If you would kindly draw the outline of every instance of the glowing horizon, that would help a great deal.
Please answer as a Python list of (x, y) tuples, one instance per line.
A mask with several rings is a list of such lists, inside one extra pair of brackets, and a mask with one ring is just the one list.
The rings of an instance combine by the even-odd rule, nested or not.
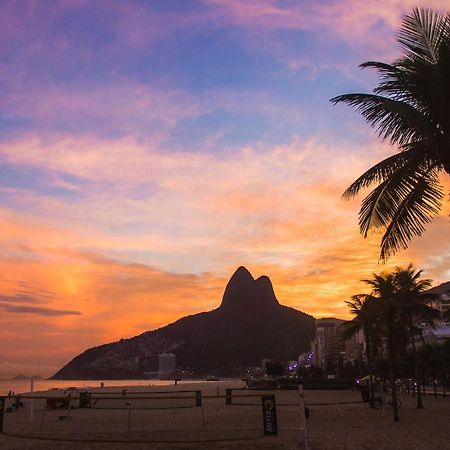
[(359, 115), (346, 106), (333, 107), (328, 99), (344, 92), (369, 91), (375, 86), (375, 75), (356, 66), (366, 60), (392, 61), (401, 51), (394, 38), (403, 14), (415, 6), (446, 9), (447, 1), (357, 1), (225, 0), (118, 2), (112, 6), (92, 1), (33, 2), (5, 0), (0, 6), (2, 121), (0, 139), (0, 271), (1, 348), (0, 378), (20, 373), (50, 375), (84, 349), (160, 327), (182, 317), (218, 307), (227, 281), (238, 266), (246, 266), (254, 276), (269, 275), (279, 302), (318, 317), (349, 317), (344, 301), (365, 288), (361, 280), (374, 273), (411, 262), (437, 285), (450, 280), (448, 229), (449, 202), (423, 235), (384, 265), (378, 265), (379, 234), (364, 239), (358, 234), (357, 215), (361, 198), (348, 202), (341, 199), (341, 193), (364, 169), (396, 150), (379, 141)]

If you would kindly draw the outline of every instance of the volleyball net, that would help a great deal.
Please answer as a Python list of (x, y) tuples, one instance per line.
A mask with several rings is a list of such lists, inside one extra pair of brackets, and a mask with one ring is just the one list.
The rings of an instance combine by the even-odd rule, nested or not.
[(273, 409), (277, 408), (279, 430), (283, 433), (293, 432), (297, 439), (304, 426), (304, 413), (298, 394), (294, 391), (256, 391), (245, 389), (218, 389), (203, 393), (199, 390), (158, 391), (128, 390), (89, 390), (44, 392), (3, 398), (2, 430), (5, 434), (31, 438), (94, 442), (196, 442), (250, 439), (256, 439), (266, 435), (266, 416), (275, 417)]
[(85, 391), (73, 392), (38, 393), (4, 398), (3, 417), (3, 432), (31, 437), (42, 436), (50, 437), (55, 436), (80, 436), (118, 436), (155, 430), (170, 430), (176, 423), (179, 428), (188, 430), (204, 427), (204, 416), (202, 408), (202, 395), (200, 390), (182, 391), (160, 391), (136, 392), (124, 390), (117, 392), (89, 392)]

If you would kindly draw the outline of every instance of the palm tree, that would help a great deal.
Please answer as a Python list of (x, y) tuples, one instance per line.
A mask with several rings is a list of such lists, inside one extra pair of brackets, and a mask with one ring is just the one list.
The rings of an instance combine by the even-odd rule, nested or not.
[(402, 57), (390, 64), (373, 61), (364, 62), (360, 67), (377, 69), (380, 81), (373, 94), (359, 93), (340, 95), (330, 100), (335, 104), (343, 102), (355, 108), (378, 133), (381, 138), (389, 141), (391, 145), (398, 145), (399, 152), (385, 159), (369, 169), (348, 187), (342, 197), (353, 198), (364, 188), (377, 185), (363, 200), (359, 214), (360, 233), (365, 237), (372, 228), (384, 230), (381, 245), (380, 259), (384, 261), (401, 248), (406, 248), (413, 236), (421, 235), (426, 226), (440, 211), (443, 197), (443, 189), (438, 178), (440, 172), (450, 173), (450, 14), (441, 14), (425, 9), (415, 9), (405, 17), (397, 39), (405, 51)]
[(346, 304), (350, 307), (350, 311), (355, 317), (350, 321), (346, 323), (344, 335), (347, 338), (355, 335), (358, 331), (362, 330), (363, 332), (366, 345), (365, 348), (367, 363), (369, 374), (369, 404), (372, 409), (374, 406), (373, 369), (373, 358), (376, 341), (377, 306), (376, 301), (371, 295), (365, 294), (357, 294), (352, 297), (352, 301), (346, 301)]
[(386, 326), (387, 336), (388, 364), (390, 385), (392, 394), (393, 420), (398, 422), (399, 418), (397, 400), (395, 368), (395, 362), (397, 354), (396, 337), (395, 329), (398, 323), (399, 311), (398, 297), (396, 287), (395, 278), (393, 274), (383, 274), (378, 275), (374, 273), (372, 279), (362, 280), (372, 288), (371, 296), (375, 299), (377, 306), (379, 318)]
[(432, 324), (439, 314), (438, 311), (427, 305), (422, 294), (430, 288), (432, 280), (428, 279), (420, 279), (422, 272), (420, 269), (417, 273), (411, 263), (406, 269), (397, 266), (394, 274), (400, 309), (408, 332), (412, 354), (414, 373), (414, 378), (417, 385), (417, 409), (424, 409), (422, 398), (421, 387), (417, 357), (417, 352), (415, 340), (416, 336), (421, 334), (420, 329), (414, 325), (414, 321), (422, 320)]

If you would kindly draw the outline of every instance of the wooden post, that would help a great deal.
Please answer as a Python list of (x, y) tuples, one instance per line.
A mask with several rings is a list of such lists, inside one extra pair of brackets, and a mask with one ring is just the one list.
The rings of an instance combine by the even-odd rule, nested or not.
[(67, 404), (67, 420), (71, 420), (71, 394), (68, 395)]
[(303, 438), (305, 450), (310, 450), (309, 439), (308, 431), (307, 426), (307, 419), (305, 413), (304, 394), (303, 385), (298, 385), (299, 398), (300, 414), (302, 418), (303, 432)]
[(434, 398), (437, 399), (437, 381), (435, 378), (433, 384), (434, 394)]
[(195, 406), (202, 406), (202, 391), (200, 390), (198, 390), (194, 392), (196, 392), (196, 396), (195, 398), (196, 402)]
[(232, 389), (227, 388), (226, 391), (226, 405), (231, 405), (232, 403)]
[(220, 389), (217, 385), (217, 389), (216, 391), (217, 395), (216, 406), (216, 417), (218, 420), (219, 414), (219, 407), (220, 409), (219, 401), (219, 397)]
[[(31, 399), (30, 402), (30, 421), (33, 422), (34, 420), (34, 399)], [(32, 377), (30, 380), (30, 391), (33, 395), (34, 389), (34, 381)]]
[(4, 396), (0, 397), (0, 433), (2, 433), (4, 429), (4, 413), (6, 400)]
[(40, 433), (42, 433), (44, 424), (46, 410), (44, 407), (43, 412), (41, 419), (40, 429)]

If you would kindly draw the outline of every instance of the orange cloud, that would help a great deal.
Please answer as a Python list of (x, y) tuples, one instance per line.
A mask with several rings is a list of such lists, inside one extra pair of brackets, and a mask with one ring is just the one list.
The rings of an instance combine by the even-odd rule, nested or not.
[(413, 262), (437, 282), (449, 281), (450, 244), (442, 237), (447, 235), (449, 207), (446, 203), (441, 217), (432, 224), (421, 238), (414, 240), (409, 251), (399, 253), (387, 266), (378, 266), (379, 235), (364, 240), (357, 232), (357, 213), (360, 199), (345, 203), (339, 196), (347, 185), (374, 161), (387, 154), (388, 147), (375, 144), (363, 150), (332, 148), (314, 140), (270, 148), (246, 148), (228, 155), (165, 153), (127, 139), (115, 142), (106, 142), (83, 138), (48, 142), (32, 139), (0, 146), (0, 153), (11, 163), (30, 166), (49, 175), (48, 179), (58, 181), (63, 174), (74, 175), (73, 187), (83, 189), (82, 195), (67, 198), (21, 189), (1, 193), (9, 199), (0, 210), (0, 266), (3, 276), (0, 286), (0, 323), (5, 341), (3, 353), (11, 368), (26, 358), (32, 365), (42, 362), (47, 374), (87, 347), (130, 336), (165, 325), (185, 315), (212, 309), (219, 305), (227, 279), (239, 265), (246, 265), (255, 276), (270, 275), (279, 301), (317, 316), (349, 317), (344, 301), (365, 288), (360, 280), (393, 266)]

